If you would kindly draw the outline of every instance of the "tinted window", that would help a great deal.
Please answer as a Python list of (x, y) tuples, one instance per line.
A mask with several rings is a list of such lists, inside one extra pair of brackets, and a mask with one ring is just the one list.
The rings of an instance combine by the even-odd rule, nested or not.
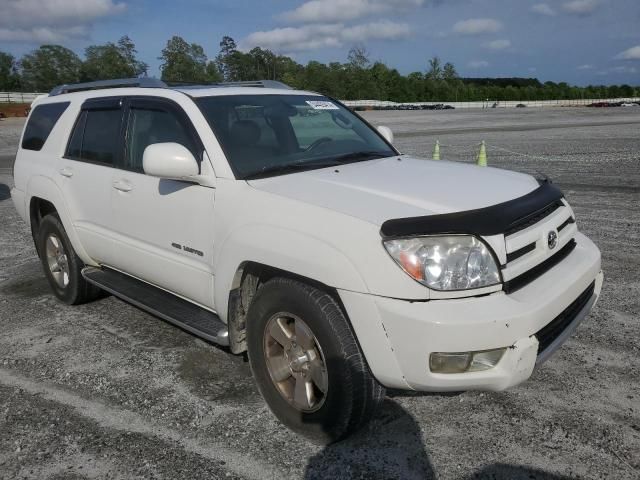
[(68, 146), (66, 157), (74, 159), (111, 165), (116, 162), (120, 148), (120, 132), (122, 113), (121, 109), (92, 109), (82, 111), (77, 121)]
[(81, 153), (83, 136), (86, 119), (87, 111), (82, 111), (77, 121), (72, 134), (67, 151), (67, 157), (74, 159), (81, 159)]
[(146, 147), (152, 144), (170, 142), (178, 143), (184, 146), (193, 153), (197, 159), (199, 156), (189, 129), (183, 124), (173, 111), (168, 109), (149, 107), (138, 107), (134, 105), (130, 109), (126, 140), (126, 146), (125, 169), (143, 172), (143, 154)]
[(69, 102), (62, 103), (56, 103), (41, 105), (37, 106), (32, 112), (26, 127), (22, 143), (22, 148), (24, 149), (40, 151), (54, 126), (62, 114), (69, 106)]
[(374, 130), (346, 108), (326, 97), (302, 95), (234, 95), (205, 97), (196, 100), (199, 106), (216, 135), (237, 177), (247, 179), (337, 165), (347, 162), (362, 161), (391, 156), (396, 153)]

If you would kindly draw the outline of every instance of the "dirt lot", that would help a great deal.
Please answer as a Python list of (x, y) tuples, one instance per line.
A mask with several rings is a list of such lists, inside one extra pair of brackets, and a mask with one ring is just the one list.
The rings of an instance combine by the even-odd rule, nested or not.
[(269, 412), (253, 384), (248, 363), (111, 297), (78, 308), (59, 304), (49, 292), (34, 251), (27, 226), (20, 221), (9, 198), (10, 169), (21, 123), (13, 119), (0, 121), (0, 439), (0, 478), (74, 479), (87, 478), (238, 478), (489, 479), (640, 478), (640, 229), (640, 109), (536, 109), (428, 112), (366, 112), (371, 123), (388, 125), (396, 132), (396, 143), (404, 152), (430, 156), (436, 138), (442, 143), (442, 157), (471, 162), (479, 141), (486, 139), (490, 165), (550, 175), (564, 189), (577, 214), (579, 227), (601, 247), (606, 280), (599, 304), (570, 341), (525, 384), (505, 392), (428, 395), (390, 392), (380, 413), (370, 427), (352, 439), (325, 449), (309, 444), (280, 425)]

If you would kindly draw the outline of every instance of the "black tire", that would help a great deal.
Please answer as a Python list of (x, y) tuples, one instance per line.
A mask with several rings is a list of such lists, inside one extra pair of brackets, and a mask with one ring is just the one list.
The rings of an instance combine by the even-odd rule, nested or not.
[[(58, 299), (67, 304), (74, 305), (85, 303), (100, 297), (102, 293), (100, 289), (86, 281), (81, 273), (84, 264), (75, 252), (60, 220), (56, 214), (49, 214), (42, 219), (37, 232), (37, 248), (45, 274), (53, 292)], [(62, 245), (66, 258), (68, 280), (66, 285), (60, 285), (52, 273), (47, 256), (47, 241), (52, 234)]]
[[(349, 323), (340, 306), (332, 296), (323, 291), (296, 280), (285, 278), (275, 278), (264, 284), (255, 295), (247, 314), (247, 342), (250, 365), (259, 389), (267, 404), (280, 421), (294, 431), (320, 444), (327, 444), (343, 439), (359, 429), (368, 422), (383, 399), (385, 391), (372, 375), (356, 340)], [(265, 331), (270, 320), (281, 312), (288, 312), (304, 320), (314, 336), (325, 358), (328, 387), (322, 404), (315, 411), (307, 412), (296, 408), (280, 392), (267, 367), (265, 340)]]

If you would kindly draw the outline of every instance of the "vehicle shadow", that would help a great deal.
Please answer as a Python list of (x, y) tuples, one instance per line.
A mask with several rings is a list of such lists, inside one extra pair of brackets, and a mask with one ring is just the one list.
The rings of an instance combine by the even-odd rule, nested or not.
[(422, 432), (414, 418), (395, 401), (386, 399), (375, 417), (364, 429), (345, 440), (325, 447), (321, 452), (310, 458), (304, 476), (305, 480), (362, 478), (399, 479), (431, 479), (436, 477), (422, 440)]
[(10, 190), (8, 185), (1, 183), (0, 184), (0, 201), (3, 201), (10, 198)]
[[(327, 446), (320, 452), (309, 459), (304, 476), (305, 480), (366, 478), (372, 479), (430, 480), (438, 476), (424, 443), (422, 430), (412, 415), (396, 402), (387, 398), (370, 424), (361, 431), (346, 440)], [(483, 467), (469, 475), (456, 477), (461, 479), (522, 480), (569, 480), (569, 477), (549, 473), (538, 469), (515, 465), (497, 463)]]

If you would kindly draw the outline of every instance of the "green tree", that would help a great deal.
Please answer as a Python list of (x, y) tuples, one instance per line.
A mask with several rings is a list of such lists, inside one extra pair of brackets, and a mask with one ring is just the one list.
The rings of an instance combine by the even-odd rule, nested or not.
[(452, 63), (448, 62), (443, 66), (442, 78), (447, 81), (451, 81), (459, 78), (455, 67)]
[(162, 51), (162, 55), (158, 58), (162, 61), (161, 68), (161, 77), (164, 81), (193, 83), (218, 81), (219, 75), (216, 68), (209, 62), (202, 46), (194, 43), (190, 44), (182, 38), (178, 36), (173, 36), (167, 43), (166, 47)]
[(79, 57), (75, 53), (68, 49), (59, 45), (44, 45), (28, 54), (24, 55), (20, 61), (20, 66), (22, 74), (22, 78), (23, 88), (35, 91), (47, 91), (57, 85), (78, 82), (80, 77), (80, 71), (82, 63)]
[(237, 81), (239, 72), (238, 64), (241, 57), (237, 49), (237, 45), (233, 38), (229, 36), (224, 36), (219, 44), (220, 48), (220, 52), (216, 58), (216, 63), (219, 71), (225, 81)]
[(128, 36), (122, 36), (116, 44), (109, 42), (103, 45), (93, 45), (86, 48), (85, 53), (85, 58), (81, 70), (81, 79), (87, 81), (135, 77), (146, 75), (148, 68), (147, 64), (137, 59), (135, 45)]
[(348, 61), (351, 66), (356, 69), (365, 69), (370, 65), (369, 53), (363, 45), (356, 45), (351, 48), (348, 54)]
[(437, 56), (435, 56), (428, 61), (429, 67), (426, 75), (428, 79), (434, 80), (438, 80), (442, 78), (443, 73), (441, 59)]
[(0, 51), (0, 90), (5, 91), (13, 91), (19, 89), (20, 85), (20, 77), (17, 71), (17, 65), (13, 55)]

